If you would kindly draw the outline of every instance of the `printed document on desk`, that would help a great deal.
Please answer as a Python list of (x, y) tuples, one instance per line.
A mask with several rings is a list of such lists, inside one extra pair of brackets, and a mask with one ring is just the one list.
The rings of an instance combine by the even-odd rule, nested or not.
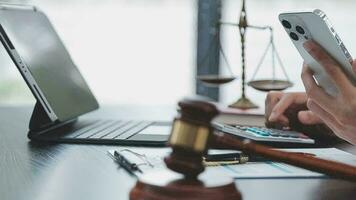
[[(207, 167), (206, 171), (210, 171), (216, 173), (221, 173), (229, 175), (231, 177), (239, 179), (253, 179), (276, 178), (327, 178), (325, 175), (300, 168), (292, 166), (287, 164), (276, 162), (269, 161), (267, 162), (249, 162), (245, 164), (228, 165), (211, 167)], [(341, 162), (356, 166), (356, 156), (344, 151), (334, 148), (323, 148), (311, 149), (284, 149), (282, 150), (293, 152), (301, 152), (313, 154), (320, 158)], [(158, 170), (166, 167), (163, 161), (163, 157), (167, 155), (171, 150), (167, 148), (162, 148), (164, 149), (159, 149), (159, 151), (152, 155), (146, 154), (147, 158), (148, 161), (153, 164), (153, 166), (141, 165), (140, 168), (145, 174), (151, 170)], [(139, 148), (135, 149), (129, 148), (137, 153), (141, 154), (145, 154), (145, 149), (141, 149)], [(215, 153), (221, 151), (221, 153), (233, 152), (235, 151), (221, 150), (214, 150)], [(112, 155), (113, 150), (108, 152)]]
[[(324, 175), (297, 167), (282, 163), (274, 162), (268, 161), (270, 162), (261, 162), (255, 163), (251, 162), (246, 164), (236, 165), (230, 165), (220, 166), (209, 168), (209, 170), (213, 170), (224, 171), (230, 176), (236, 178), (246, 178), (244, 179), (253, 178), (253, 179), (260, 178), (260, 179), (267, 178), (317, 178), (328, 177)], [(301, 152), (313, 154), (317, 157), (325, 159), (332, 160), (356, 166), (356, 156), (341, 150), (334, 148), (325, 148), (321, 149), (282, 149), (286, 151), (297, 152)]]

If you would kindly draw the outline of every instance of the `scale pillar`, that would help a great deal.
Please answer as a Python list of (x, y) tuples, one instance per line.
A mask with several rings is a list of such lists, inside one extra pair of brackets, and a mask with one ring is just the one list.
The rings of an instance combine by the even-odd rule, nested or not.
[(230, 105), (229, 106), (229, 107), (241, 109), (248, 109), (257, 108), (259, 107), (246, 97), (245, 92), (245, 85), (246, 87), (245, 78), (246, 80), (245, 73), (245, 63), (246, 65), (245, 56), (245, 36), (247, 27), (248, 27), (246, 10), (245, 9), (245, 0), (243, 0), (242, 8), (240, 16), (239, 24), (238, 25), (240, 34), (241, 44), (241, 48), (242, 68), (242, 96), (234, 103)]

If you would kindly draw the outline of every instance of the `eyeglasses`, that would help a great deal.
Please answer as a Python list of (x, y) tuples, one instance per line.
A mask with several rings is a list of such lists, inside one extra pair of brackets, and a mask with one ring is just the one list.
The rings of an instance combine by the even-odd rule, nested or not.
[(117, 152), (120, 152), (118, 153), (126, 152), (130, 153), (134, 155), (142, 161), (142, 163), (136, 163), (137, 166), (143, 165), (147, 165), (153, 168), (154, 166), (148, 159), (146, 155), (145, 154), (141, 154), (133, 151), (129, 149), (123, 149)]
[(137, 172), (143, 173), (139, 166), (143, 166), (144, 165), (153, 168), (154, 166), (148, 159), (148, 158), (145, 154), (141, 154), (133, 151), (129, 149), (124, 149), (117, 151), (115, 150), (113, 153), (109, 151), (109, 155), (115, 162), (119, 164), (121, 168), (125, 169), (126, 171), (132, 175), (136, 176), (138, 175), (134, 173)]

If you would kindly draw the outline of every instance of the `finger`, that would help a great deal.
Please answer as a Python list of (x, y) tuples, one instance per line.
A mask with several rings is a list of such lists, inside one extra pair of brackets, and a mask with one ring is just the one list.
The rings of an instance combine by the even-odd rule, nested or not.
[(319, 103), (322, 107), (328, 107), (331, 109), (334, 107), (329, 105), (333, 105), (333, 97), (326, 93), (322, 88), (317, 85), (314, 78), (313, 77), (312, 72), (305, 64), (303, 67), (302, 76), (302, 80), (308, 97), (314, 100)]
[(286, 127), (289, 127), (289, 119), (287, 117), (283, 116), (282, 116), (276, 121), (272, 122), (267, 120), (265, 123), (266, 127), (278, 129), (282, 129)]
[[(299, 95), (295, 95), (295, 93), (288, 93), (290, 94), (285, 94), (276, 104), (272, 110), (271, 114), (269, 118), (270, 121), (277, 121), (278, 119), (282, 119), (284, 118), (280, 116), (284, 116), (285, 111), (293, 104), (295, 103), (298, 104), (305, 103), (305, 98), (301, 98), (301, 96)], [(303, 95), (302, 97), (304, 97)]]
[(273, 122), (277, 123), (283, 126), (284, 127), (290, 126), (289, 125), (289, 120), (285, 115), (281, 115), (274, 121), (270, 121)]
[(338, 88), (342, 91), (346, 93), (348, 93), (348, 91), (352, 91), (352, 85), (345, 75), (342, 71), (339, 64), (324, 51), (319, 45), (314, 42), (310, 40), (310, 41), (305, 42), (303, 45), (304, 47), (313, 58), (324, 68), (326, 72), (329, 76), (335, 83)]
[(268, 122), (268, 119), (272, 111), (272, 110), (281, 98), (282, 97), (284, 93), (279, 91), (271, 91), (270, 93), (269, 91), (266, 97), (265, 104), (265, 116)]
[(277, 103), (272, 110), (271, 114), (269, 118), (270, 121), (277, 121), (283, 114), (289, 106), (293, 103), (294, 99), (289, 95), (284, 95)]
[(320, 117), (321, 120), (334, 131), (336, 132), (341, 129), (341, 126), (335, 118), (336, 117), (334, 117), (320, 106), (314, 101), (310, 99), (307, 101), (307, 105), (309, 109), (319, 117)]
[(300, 111), (298, 114), (298, 118), (301, 123), (307, 125), (311, 125), (320, 124), (324, 122), (316, 115), (311, 111)]

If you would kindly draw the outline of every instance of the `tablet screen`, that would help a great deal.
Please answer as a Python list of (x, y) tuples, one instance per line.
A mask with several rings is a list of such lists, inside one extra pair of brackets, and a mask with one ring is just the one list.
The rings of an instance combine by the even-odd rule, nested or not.
[(24, 62), (28, 67), (30, 72), (44, 96), (47, 100), (49, 105), (60, 121), (65, 121), (71, 119), (98, 108), (98, 104), (83, 77), (73, 62), (68, 52), (48, 19), (42, 12), (38, 12), (22, 10), (0, 10), (0, 22), (8, 37)]

